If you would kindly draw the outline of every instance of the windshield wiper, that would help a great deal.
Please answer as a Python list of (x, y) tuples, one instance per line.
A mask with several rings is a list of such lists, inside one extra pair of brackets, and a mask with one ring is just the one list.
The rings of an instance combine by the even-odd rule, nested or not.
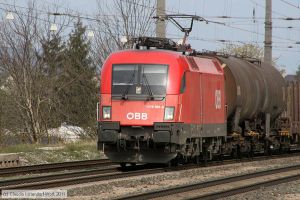
[(151, 87), (145, 74), (143, 72), (143, 78), (145, 81), (147, 89), (149, 94), (150, 100), (154, 100), (154, 97)]
[(135, 77), (135, 71), (134, 71), (129, 82), (126, 84), (128, 84), (125, 91), (124, 91), (122, 95), (122, 99), (127, 100), (128, 98), (128, 96), (127, 95), (131, 86), (130, 84), (132, 83)]

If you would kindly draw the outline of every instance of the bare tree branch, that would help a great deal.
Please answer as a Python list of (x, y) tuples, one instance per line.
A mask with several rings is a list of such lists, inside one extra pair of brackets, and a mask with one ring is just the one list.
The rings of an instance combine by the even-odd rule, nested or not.
[[(120, 40), (122, 36), (128, 39), (135, 37), (142, 36), (154, 36), (154, 24), (152, 18), (155, 14), (155, 1), (143, 0), (114, 0), (113, 2), (109, 1), (106, 5), (103, 1), (98, 0), (98, 12), (96, 16), (97, 22), (96, 26), (98, 31), (96, 32), (95, 37), (94, 55), (95, 59), (98, 63), (103, 63), (109, 54), (114, 51), (123, 49), (124, 47)], [(111, 13), (117, 13), (116, 15), (112, 15)]]

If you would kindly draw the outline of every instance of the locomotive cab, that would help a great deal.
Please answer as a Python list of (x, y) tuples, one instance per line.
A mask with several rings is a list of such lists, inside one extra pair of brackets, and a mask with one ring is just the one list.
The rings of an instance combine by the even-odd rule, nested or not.
[[(173, 159), (180, 154), (192, 157), (198, 157), (204, 148), (213, 152), (213, 147), (217, 153), (226, 134), (226, 127), (223, 71), (219, 64), (214, 60), (206, 58), (195, 58), (191, 56), (186, 56), (179, 52), (164, 50), (128, 50), (114, 53), (107, 59), (103, 67), (101, 77), (101, 88), (100, 115), (98, 133), (98, 145), (101, 149), (103, 143), (106, 156), (114, 162), (127, 163), (166, 163)], [(217, 135), (218, 139), (212, 139)]]
[[(147, 163), (166, 163), (177, 155), (175, 148), (170, 150), (172, 140), (176, 140), (170, 136), (176, 127), (174, 121), (178, 121), (178, 96), (184, 80), (184, 68), (180, 67), (180, 54), (175, 52), (171, 52), (159, 50), (145, 51), (130, 50), (114, 53), (108, 58), (103, 67), (101, 79), (101, 97), (100, 104), (99, 137), (98, 146), (100, 147), (104, 144), (105, 153), (113, 162), (126, 162), (134, 163), (138, 162)], [(156, 156), (158, 152), (162, 152), (159, 157)]]

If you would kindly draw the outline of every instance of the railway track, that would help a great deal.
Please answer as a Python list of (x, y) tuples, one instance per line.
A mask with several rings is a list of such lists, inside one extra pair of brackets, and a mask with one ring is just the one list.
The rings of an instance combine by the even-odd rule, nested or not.
[(99, 181), (114, 179), (119, 178), (131, 177), (135, 176), (144, 175), (148, 173), (152, 174), (156, 173), (165, 172), (165, 168), (146, 169), (142, 169), (142, 167), (137, 166), (132, 172), (133, 168), (125, 172), (121, 171), (120, 168), (97, 169), (93, 170), (65, 173), (55, 174), (43, 176), (38, 176), (26, 178), (18, 179), (13, 179), (2, 181), (0, 181), (0, 192), (4, 189), (41, 189), (57, 187), (78, 184)]
[[(230, 196), (259, 189), (261, 187), (266, 187), (288, 182), (298, 180), (300, 179), (300, 165), (292, 166), (274, 169), (258, 172), (236, 176), (219, 179), (210, 181), (187, 185), (175, 187), (168, 189), (146, 193), (140, 194), (138, 195), (125, 197), (119, 199), (126, 200), (154, 199), (186, 199), (197, 200), (195, 199), (204, 200), (208, 200), (224, 198)], [(292, 174), (277, 178), (265, 181), (253, 181), (254, 183), (228, 189), (222, 190), (220, 188), (227, 186), (231, 184), (239, 185), (239, 182), (244, 181), (248, 181), (252, 179), (264, 178), (273, 175), (294, 171)], [(218, 192), (211, 192), (216, 191)]]
[(218, 199), (227, 197), (243, 193), (248, 192), (259, 189), (262, 187), (267, 187), (276, 185), (293, 181), (299, 180), (300, 178), (300, 174), (296, 174), (298, 175), (294, 175), (281, 178), (273, 180), (261, 182), (262, 183), (257, 183), (246, 186), (241, 187), (215, 193), (196, 197), (192, 198), (189, 199), (191, 200), (197, 199), (201, 200)]
[[(149, 174), (153, 174), (191, 169), (200, 167), (198, 165), (192, 164), (190, 165), (184, 165), (176, 167), (170, 168), (142, 165), (138, 165), (134, 167), (129, 167), (126, 171), (122, 171), (121, 169), (117, 167), (87, 170), (75, 172), (61, 173), (23, 178), (5, 180), (0, 182), (0, 191), (4, 189), (41, 189), (57, 187), (86, 183), (91, 182), (108, 180), (120, 178), (124, 178), (145, 175)], [(286, 157), (288, 155), (278, 155), (278, 156), (268, 157), (256, 157), (252, 159), (236, 160), (226, 160), (222, 162), (217, 161), (209, 163), (208, 162), (208, 166), (212, 166), (223, 165), (241, 162), (249, 162), (258, 160), (273, 159), (282, 157)], [(293, 154), (289, 156), (299, 156), (299, 154)]]
[(74, 170), (78, 169), (91, 168), (109, 166), (113, 165), (115, 163), (113, 163), (107, 159), (99, 159), (97, 160), (91, 160), (75, 161), (58, 163), (44, 164), (37, 165), (23, 166), (7, 168), (0, 168), (0, 177), (11, 176), (13, 176), (23, 174), (30, 174), (48, 172), (53, 172), (67, 170)]

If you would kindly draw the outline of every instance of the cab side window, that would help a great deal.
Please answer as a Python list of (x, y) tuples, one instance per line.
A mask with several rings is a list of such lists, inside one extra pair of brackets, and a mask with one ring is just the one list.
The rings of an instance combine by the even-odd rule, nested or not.
[(181, 94), (185, 92), (186, 86), (186, 72), (184, 72), (184, 73), (181, 80), (180, 91)]

